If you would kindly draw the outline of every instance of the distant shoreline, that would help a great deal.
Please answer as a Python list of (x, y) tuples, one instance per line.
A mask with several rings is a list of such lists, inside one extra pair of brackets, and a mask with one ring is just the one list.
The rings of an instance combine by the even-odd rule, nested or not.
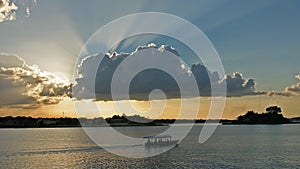
[(150, 126), (168, 126), (175, 123), (178, 124), (202, 124), (206, 123), (226, 125), (267, 125), (290, 124), (300, 124), (300, 117), (286, 118), (280, 113), (281, 111), (280, 107), (275, 106), (271, 106), (266, 109), (267, 113), (261, 113), (261, 114), (251, 111), (249, 111), (244, 115), (239, 116), (236, 120), (220, 119), (207, 119), (209, 120), (197, 119), (194, 120), (190, 119), (150, 119), (137, 115), (130, 116), (122, 115), (114, 115), (105, 119), (101, 117), (91, 119), (83, 118), (71, 118), (67, 117), (55, 118), (43, 118), (23, 117), (19, 116), (15, 117), (10, 116), (4, 117), (0, 117), (0, 128), (59, 128), (92, 127), (127, 127)]
[(258, 123), (252, 124), (254, 123), (249, 124), (243, 123), (237, 123), (237, 120), (186, 120), (180, 120), (170, 119), (168, 120), (163, 119), (159, 120), (154, 120), (150, 123), (110, 123), (94, 125), (83, 125), (79, 124), (69, 125), (62, 125), (56, 124), (42, 125), (36, 126), (38, 125), (4, 125), (4, 124), (0, 122), (0, 129), (11, 129), (32, 128), (72, 128), (93, 127), (143, 127), (164, 126), (168, 126), (172, 124), (176, 121), (177, 124), (203, 124), (207, 122), (211, 123), (212, 124), (218, 124), (227, 126), (230, 125), (247, 125), (251, 126), (258, 125), (272, 125), (293, 124), (300, 124), (300, 121), (291, 122), (283, 123)]
[(223, 125), (277, 125), (292, 124), (300, 124), (300, 122), (288, 122), (286, 123), (220, 123)]

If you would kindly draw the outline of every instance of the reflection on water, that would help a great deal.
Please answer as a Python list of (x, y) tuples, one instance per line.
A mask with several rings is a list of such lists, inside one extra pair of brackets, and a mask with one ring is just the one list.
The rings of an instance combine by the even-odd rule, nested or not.
[[(215, 134), (204, 144), (197, 143), (201, 127), (196, 125), (188, 136), (180, 145), (161, 155), (149, 158), (139, 159), (120, 157), (108, 152), (94, 144), (85, 134), (80, 128), (30, 129), (0, 129), (0, 160), (1, 168), (97, 168), (101, 167), (106, 168), (197, 168), (201, 167), (204, 168), (269, 168), (273, 166), (277, 168), (296, 168), (300, 166), (299, 158), (300, 154), (300, 125), (276, 125), (270, 126), (259, 125), (255, 126), (219, 126)], [(103, 145), (107, 148), (116, 149), (120, 151), (136, 151), (145, 150), (145, 146), (141, 145), (119, 146)], [(141, 132), (143, 128), (130, 127), (122, 129), (124, 133), (129, 132), (132, 134)], [(146, 151), (156, 151), (155, 148)]]

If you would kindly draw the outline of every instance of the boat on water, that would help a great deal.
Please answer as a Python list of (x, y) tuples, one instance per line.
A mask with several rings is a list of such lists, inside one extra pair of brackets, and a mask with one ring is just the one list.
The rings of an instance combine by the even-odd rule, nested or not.
[(172, 140), (172, 137), (169, 135), (159, 135), (155, 136), (148, 136), (143, 138), (148, 140), (147, 141), (145, 144), (146, 147), (155, 146), (175, 146), (173, 145), (177, 146), (179, 141), (180, 140)]

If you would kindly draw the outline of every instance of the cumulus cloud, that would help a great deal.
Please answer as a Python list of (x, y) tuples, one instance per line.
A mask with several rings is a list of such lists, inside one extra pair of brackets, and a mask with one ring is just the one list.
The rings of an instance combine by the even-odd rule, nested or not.
[[(124, 72), (129, 72), (131, 67), (127, 65), (120, 65), (122, 61), (128, 57), (139, 57), (142, 52), (150, 52), (149, 54), (153, 52), (162, 53), (163, 55), (165, 51), (178, 54), (174, 49), (168, 46), (162, 46), (158, 47), (154, 44), (150, 44), (146, 46), (139, 46), (134, 52), (130, 53), (118, 53), (116, 52), (104, 54), (99, 54), (87, 57), (83, 59), (79, 67), (79, 73), (81, 77), (76, 80), (76, 86), (74, 86), (74, 92), (76, 92), (76, 96), (80, 98), (90, 98), (94, 89), (96, 94), (97, 99), (102, 100), (113, 100), (110, 92), (111, 90), (112, 76), (119, 65)], [(141, 100), (147, 99), (149, 92), (155, 89), (160, 89), (164, 91), (167, 95), (167, 97), (179, 97), (179, 89), (175, 81), (171, 76), (164, 72), (156, 69), (151, 69), (149, 70), (145, 70), (139, 73), (132, 81), (129, 90), (131, 94), (131, 99)], [(185, 77), (179, 74), (186, 72), (182, 66), (181, 62), (178, 56), (178, 60), (171, 64), (178, 64), (178, 74), (177, 78)], [(91, 84), (92, 75), (94, 70), (90, 69), (96, 67), (98, 67), (95, 84)], [(126, 79), (118, 79), (120, 84), (125, 83)], [(119, 99), (123, 99), (121, 95), (125, 93), (119, 93)], [(149, 51), (146, 49), (154, 49), (154, 51)], [(102, 56), (103, 60), (101, 61)], [(135, 64), (139, 64), (138, 62)]]
[(228, 97), (229, 96), (235, 96), (252, 95), (265, 94), (265, 92), (256, 92), (255, 89), (255, 80), (250, 78), (251, 79), (244, 79), (242, 74), (238, 72), (236, 72), (232, 74), (234, 75), (227, 75), (219, 82), (222, 83), (226, 82), (227, 86)]
[(28, 108), (35, 108), (42, 105), (49, 104), (55, 104), (59, 102), (63, 99), (67, 97), (71, 97), (71, 91), (72, 85), (66, 80), (60, 78), (54, 74), (49, 72), (41, 71), (38, 66), (35, 65), (31, 66), (27, 65), (23, 59), (18, 56), (5, 54), (0, 54), (0, 91), (1, 89), (0, 98), (0, 106), (10, 106)]
[(299, 82), (296, 84), (286, 87), (284, 91), (283, 92), (279, 92), (271, 91), (267, 93), (269, 97), (270, 96), (300, 96), (300, 78), (300, 74), (296, 74), (298, 75), (295, 75), (295, 78), (299, 80)]
[[(220, 86), (225, 83), (227, 83), (227, 96), (237, 96), (263, 94), (255, 91), (255, 83), (254, 79), (244, 79), (241, 73), (235, 73), (232, 75), (226, 75), (224, 78), (219, 76), (218, 72), (211, 72), (203, 65), (199, 64), (195, 64), (190, 67), (184, 64), (180, 57), (176, 57), (179, 59), (174, 59), (172, 63), (167, 63), (166, 66), (172, 65), (176, 65), (178, 69), (175, 69), (175, 77), (170, 76), (169, 74), (160, 70), (154, 69), (142, 70), (144, 71), (138, 73), (131, 81), (129, 90), (131, 99), (142, 100), (147, 100), (150, 92), (155, 89), (160, 89), (166, 94), (167, 98), (176, 98), (180, 97), (180, 91), (175, 79), (178, 79), (182, 81), (189, 81), (189, 78), (194, 77), (197, 83), (200, 94), (200, 96), (211, 96), (211, 86), (213, 85), (216, 87)], [(149, 50), (148, 56), (153, 58), (153, 54), (167, 55), (171, 53), (175, 55), (179, 56), (178, 52), (173, 48), (167, 45), (157, 46), (153, 43), (146, 46), (139, 46), (133, 53), (118, 53), (116, 52), (104, 54), (97, 54), (84, 58), (78, 68), (79, 76), (76, 80), (74, 90), (76, 97), (83, 99), (84, 98), (88, 98), (92, 96), (93, 91), (95, 91), (97, 99), (102, 100), (112, 100), (111, 89), (112, 78), (117, 68), (122, 70), (125, 72), (130, 71), (131, 67), (127, 65), (121, 64), (127, 57), (138, 57), (147, 50)], [(90, 77), (93, 76), (92, 67), (98, 67), (96, 77)], [(122, 81), (126, 81), (128, 79), (119, 79), (118, 86), (122, 87)], [(191, 97), (195, 96), (195, 91), (191, 91), (190, 95)], [(92, 78), (95, 78), (95, 84), (92, 84)], [(188, 86), (189, 84), (182, 83)]]
[(285, 92), (290, 93), (292, 95), (300, 96), (300, 78), (300, 74), (298, 74), (294, 77), (297, 78), (299, 81), (297, 84), (287, 87), (286, 86)]
[(11, 0), (0, 0), (0, 22), (7, 21), (11, 21), (16, 19), (16, 12), (18, 9), (18, 7), (12, 2), (9, 1)]
[(11, 2), (10, 0), (0, 0), (0, 23), (6, 21), (11, 21), (16, 20), (17, 16), (17, 12), (18, 10), (18, 15), (29, 17), (31, 14), (31, 10), (37, 3), (37, 1), (35, 0), (15, 0)]

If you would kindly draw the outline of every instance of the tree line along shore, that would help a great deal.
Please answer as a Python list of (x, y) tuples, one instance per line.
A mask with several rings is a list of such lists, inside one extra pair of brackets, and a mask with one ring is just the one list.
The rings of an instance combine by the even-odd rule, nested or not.
[(157, 119), (153, 120), (137, 115), (131, 116), (121, 115), (115, 115), (111, 117), (105, 119), (100, 117), (91, 119), (83, 118), (70, 118), (66, 117), (56, 118), (43, 118), (23, 117), (17, 116), (19, 117), (6, 116), (8, 117), (0, 117), (0, 128), (32, 128), (55, 127), (90, 127), (111, 126), (115, 127), (122, 126), (162, 126), (171, 124), (175, 123), (203, 123), (207, 122), (214, 123), (221, 123), (225, 125), (233, 125), (246, 124), (250, 125), (257, 124), (281, 124), (296, 123), (300, 123), (300, 117), (296, 118), (288, 119), (283, 116), (281, 108), (277, 106), (271, 106), (266, 108), (266, 112), (262, 113), (258, 113), (253, 111), (249, 111), (244, 115), (239, 116), (234, 120), (228, 120), (224, 119), (218, 120), (207, 120), (199, 119), (195, 120), (179, 119)]

